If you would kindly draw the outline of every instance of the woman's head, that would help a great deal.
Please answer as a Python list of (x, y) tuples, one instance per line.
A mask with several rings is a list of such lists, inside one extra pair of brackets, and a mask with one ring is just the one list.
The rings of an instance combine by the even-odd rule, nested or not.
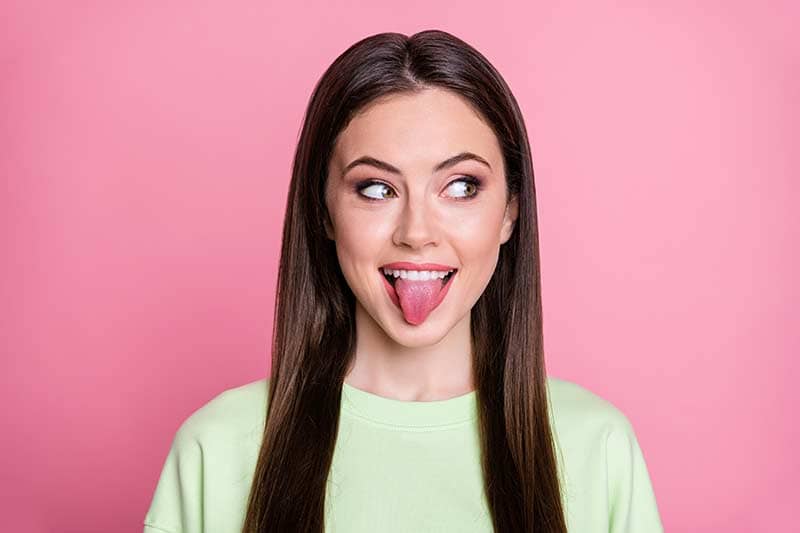
[[(307, 249), (315, 291), (328, 299), (325, 320), (344, 320), (352, 331), (355, 314), (362, 311), (370, 327), (380, 328), (397, 342), (410, 347), (435, 343), (469, 315), (487, 289), (501, 296), (515, 297), (512, 288), (516, 275), (533, 277), (533, 255), (536, 244), (535, 207), (529, 147), (524, 124), (513, 95), (493, 66), (468, 44), (445, 32), (427, 31), (409, 37), (393, 33), (378, 34), (354, 44), (334, 61), (320, 80), (312, 96), (299, 142), (288, 203), (287, 224), (296, 226), (290, 247)], [(438, 295), (411, 289), (405, 299), (400, 291), (386, 289), (379, 267), (399, 261), (440, 264), (458, 269), (447, 282), (446, 295), (434, 310)], [(465, 160), (435, 172), (434, 165), (466, 151), (486, 160), (491, 169), (475, 160)], [(348, 172), (346, 167), (362, 157), (374, 158), (398, 168), (400, 175), (371, 165), (357, 165)], [(388, 186), (374, 185), (360, 191), (353, 189), (367, 179), (377, 179)], [(477, 184), (478, 194), (473, 200), (457, 200), (446, 195), (471, 195)], [(479, 184), (461, 181), (445, 189), (458, 177), (477, 177)], [(377, 194), (387, 199), (369, 202)]]
[[(358, 327), (371, 329), (371, 335), (382, 331), (398, 343), (409, 347), (435, 344), (458, 323), (469, 319), (470, 311), (483, 292), (495, 270), (500, 246), (510, 238), (517, 213), (517, 198), (508, 194), (502, 150), (492, 127), (460, 94), (434, 86), (388, 95), (360, 110), (337, 137), (328, 167), (325, 203), (330, 222), (326, 227), (327, 236), (334, 240), (340, 268), (356, 300), (356, 313), (362, 317)], [(400, 269), (399, 262), (415, 263)], [(436, 264), (440, 267), (421, 267), (425, 264)]]
[[(469, 317), (486, 501), (497, 531), (565, 532), (553, 444), (548, 409), (543, 353), (536, 207), (531, 154), (523, 119), (513, 95), (498, 72), (476, 49), (450, 34), (432, 29), (409, 36), (389, 32), (362, 39), (342, 53), (323, 74), (311, 96), (295, 155), (285, 217), (273, 332), (272, 367), (264, 437), (250, 494), (244, 531), (322, 531), (327, 481), (337, 437), (342, 386), (355, 350), (357, 312), (366, 324), (408, 347), (433, 344)], [(456, 271), (448, 281), (448, 294), (440, 305), (417, 289), (436, 291), (439, 287), (420, 285), (395, 288), (396, 306), (378, 268), (390, 263), (436, 263)], [(440, 163), (467, 153), (476, 155), (443, 167)]]

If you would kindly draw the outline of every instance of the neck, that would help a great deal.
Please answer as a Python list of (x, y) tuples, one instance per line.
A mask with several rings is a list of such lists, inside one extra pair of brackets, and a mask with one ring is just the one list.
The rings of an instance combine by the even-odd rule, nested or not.
[(471, 349), (470, 316), (469, 312), (441, 337), (437, 337), (434, 331), (444, 329), (442, 324), (425, 323), (418, 326), (404, 324), (394, 329), (377, 324), (360, 304), (356, 302), (356, 348), (354, 360), (344, 381), (359, 389), (385, 397), (405, 401), (430, 401), (443, 400), (462, 395), (474, 390), (473, 368)]

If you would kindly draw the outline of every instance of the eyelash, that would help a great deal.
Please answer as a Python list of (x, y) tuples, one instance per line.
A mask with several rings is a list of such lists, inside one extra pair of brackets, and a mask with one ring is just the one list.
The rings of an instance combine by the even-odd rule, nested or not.
[[(475, 192), (470, 196), (451, 198), (457, 201), (467, 201), (476, 198), (483, 189), (483, 182), (478, 178), (469, 175), (465, 175), (460, 178), (454, 180), (449, 183), (446, 188), (457, 182), (464, 182), (473, 185), (475, 188)], [(382, 185), (392, 190), (391, 186), (381, 181), (373, 179), (371, 179), (358, 182), (355, 186), (356, 192), (365, 200), (371, 202), (379, 202), (389, 199), (387, 198), (379, 199), (363, 195), (361, 192), (365, 189), (373, 185)]]

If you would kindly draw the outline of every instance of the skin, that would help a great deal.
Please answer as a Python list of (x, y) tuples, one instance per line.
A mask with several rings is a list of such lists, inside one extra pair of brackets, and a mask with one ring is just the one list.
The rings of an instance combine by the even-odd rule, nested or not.
[[(480, 115), (457, 94), (438, 88), (386, 97), (370, 104), (339, 134), (329, 165), (325, 196), (331, 224), (326, 223), (327, 236), (335, 241), (337, 256), (344, 276), (356, 298), (356, 354), (345, 381), (354, 387), (385, 397), (405, 401), (445, 400), (474, 390), (470, 332), (470, 311), (485, 289), (496, 267), (500, 247), (511, 236), (518, 211), (517, 198), (508, 201), (502, 153), (496, 135)], [(446, 297), (421, 325), (408, 324), (385, 290), (379, 267), (394, 261), (433, 262), (458, 268)], [(435, 173), (436, 164), (465, 151), (481, 156), (492, 168), (473, 160), (465, 160)], [(345, 172), (347, 165), (362, 156), (370, 156), (398, 168), (399, 175), (369, 164), (360, 164)], [(471, 175), (483, 181), (480, 190), (460, 180)], [(385, 185), (364, 185), (359, 193), (356, 185), (368, 179), (378, 180)]]

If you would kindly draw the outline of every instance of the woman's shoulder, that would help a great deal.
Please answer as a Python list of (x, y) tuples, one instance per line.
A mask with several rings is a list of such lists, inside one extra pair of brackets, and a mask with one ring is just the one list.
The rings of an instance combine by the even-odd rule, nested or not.
[(558, 448), (558, 460), (565, 477), (565, 486), (576, 529), (582, 531), (607, 522), (609, 531), (642, 531), (663, 532), (652, 484), (642, 450), (628, 416), (618, 407), (592, 390), (565, 379), (548, 378), (548, 388)]
[[(223, 390), (212, 397), (186, 417), (178, 427), (162, 469), (151, 503), (144, 520), (145, 531), (202, 531), (207, 518), (208, 504), (220, 510), (210, 513), (214, 516), (212, 523), (227, 519), (238, 520), (235, 507), (225, 503), (245, 501), (249, 485), (247, 481), (252, 474), (261, 442), (267, 398), (267, 378)], [(208, 486), (220, 500), (208, 502)]]
[(190, 440), (198, 442), (207, 442), (212, 440), (236, 438), (246, 434), (261, 433), (265, 419), (269, 378), (263, 378), (223, 390), (194, 410), (182, 423), (177, 432), (177, 440), (182, 441)]
[(569, 380), (548, 375), (547, 385), (551, 411), (557, 429), (560, 433), (568, 435), (578, 432), (584, 435), (589, 434), (606, 434), (613, 432), (632, 433), (632, 428), (630, 420), (622, 410), (612, 402), (586, 387)]

